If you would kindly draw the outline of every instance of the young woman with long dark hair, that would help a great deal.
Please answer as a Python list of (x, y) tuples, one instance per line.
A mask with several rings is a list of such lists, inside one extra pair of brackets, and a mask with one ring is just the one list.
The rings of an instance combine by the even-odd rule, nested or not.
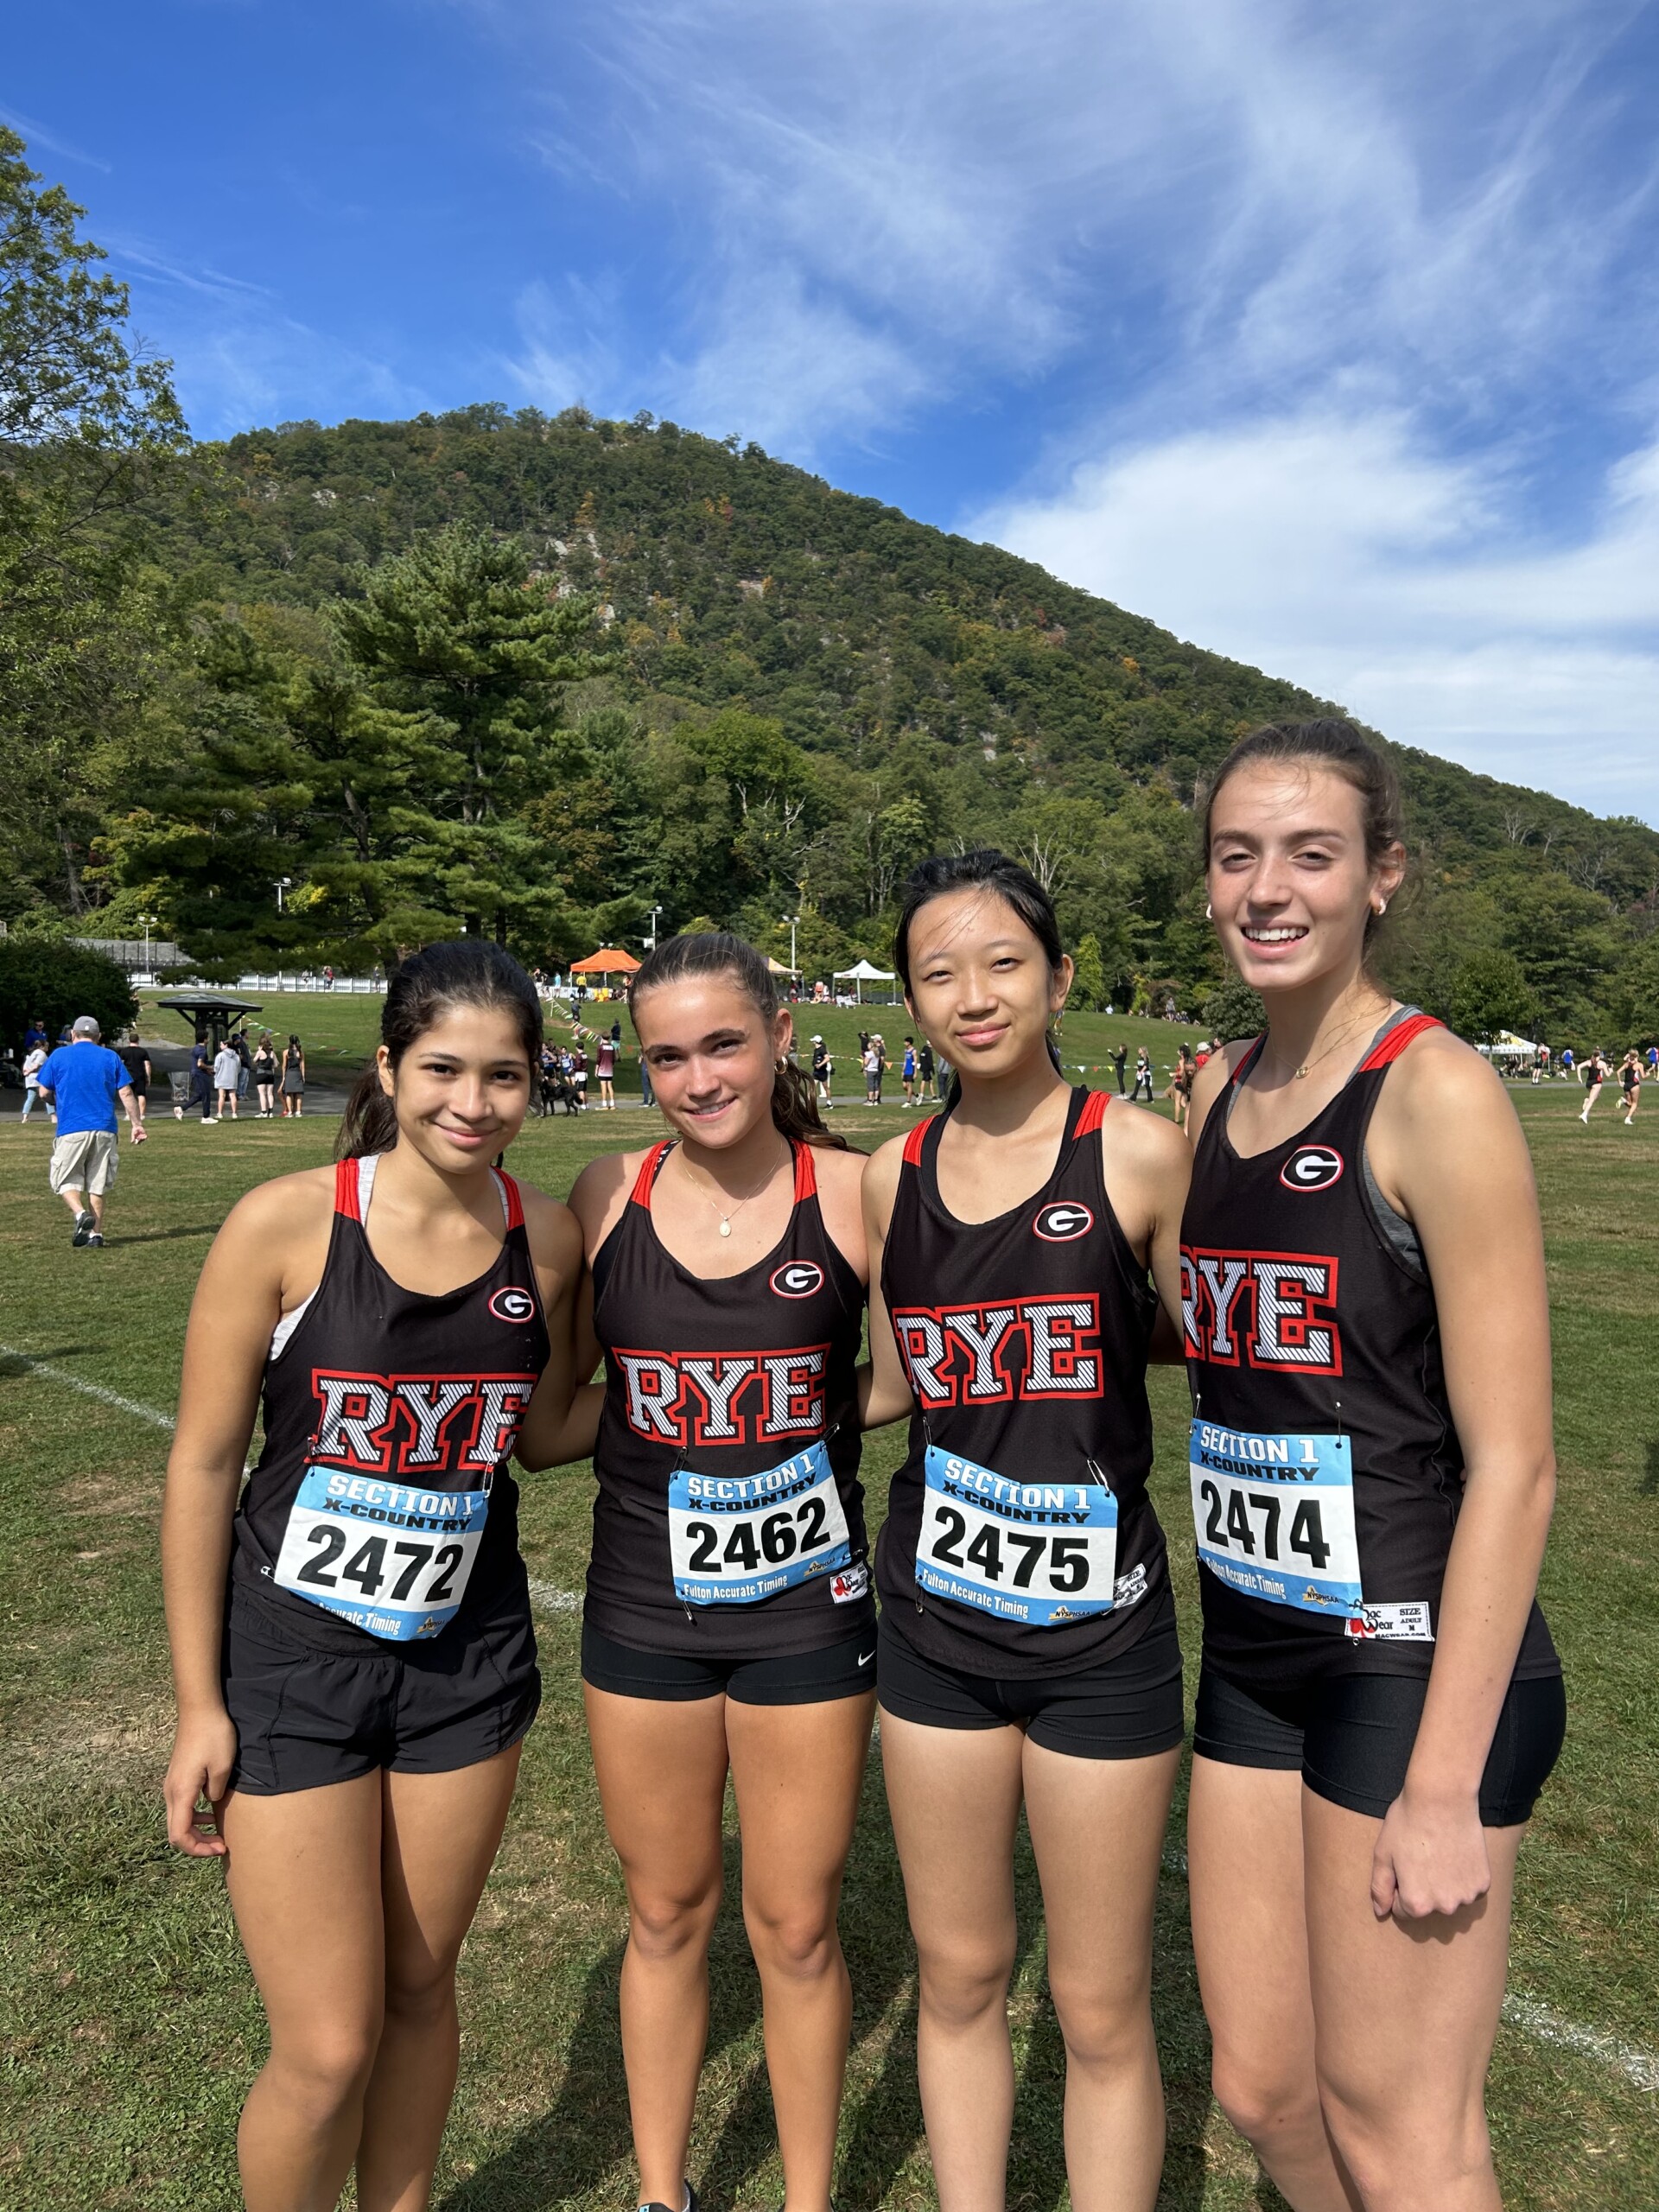
[(1216, 774), (1204, 828), (1211, 908), (1225, 952), (1268, 1009), (1266, 1033), (1210, 1060), (1194, 1090), (1194, 1174), (1183, 1229), (1183, 1292), (1193, 1419), (1192, 1486), (1205, 1619), (1188, 1844), (1194, 1937), (1219, 2101), (1297, 2212), (1497, 2212), (1483, 2093), (1503, 1991), (1513, 1875), (1523, 1828), (1563, 1740), (1560, 1668), (1534, 1596), (1554, 1499), (1549, 1332), (1538, 1209), (1526, 1144), (1502, 1083), (1479, 1056), (1374, 980), (1366, 947), (1407, 869), (1396, 792), (1382, 758), (1351, 725), (1333, 721), (1264, 728), (1239, 742)]
[(588, 1715), (605, 1816), (626, 1879), (632, 1922), (620, 1983), (623, 2044), (643, 2203), (680, 2212), (691, 2202), (686, 2162), (708, 2021), (708, 1948), (722, 1887), (721, 1808), (731, 1774), (743, 1839), (743, 1915), (762, 1983), (766, 2053), (790, 2212), (827, 2212), (852, 2004), (836, 1919), (873, 1717), (875, 1633), (862, 1515), (855, 1381), (867, 1274), (859, 1198), (862, 1160), (823, 1127), (810, 1084), (789, 1059), (791, 1022), (762, 957), (735, 936), (705, 932), (669, 939), (649, 954), (631, 983), (632, 1017), (670, 1139), (589, 1164), (571, 1192), (589, 1257), (592, 1336), (578, 1344), (584, 1375), (602, 1346), (607, 1370), (594, 1460), (598, 1485), (582, 1646)]
[[(279, 1177), (242, 1198), (213, 1243), (192, 1310), (163, 1516), (163, 1575), (180, 1719), (165, 1788), (170, 1840), (185, 1853), (226, 1859), (231, 1903), (268, 2014), (271, 2048), (241, 2117), (238, 2158), (249, 2212), (311, 2212), (334, 2202), (353, 2168), (361, 2212), (416, 2212), (426, 2203), (458, 2065), (455, 1963), (499, 1843), (540, 1685), (509, 1459), (531, 1402), (552, 1429), (570, 1404), (570, 1341), (581, 1238), (568, 1210), (491, 1166), (522, 1125), (540, 1046), (540, 1007), (526, 976), (493, 944), (469, 940), (431, 946), (405, 963), (390, 983), (377, 1058), (357, 1084), (342, 1122), (337, 1166)], [(265, 1446), (245, 1485), (245, 1457), (263, 1393)]]
[(1153, 1452), (1145, 1365), (1159, 1299), (1174, 1314), (1188, 1148), (1166, 1122), (1066, 1084), (1049, 1037), (1072, 979), (1050, 899), (1025, 868), (990, 850), (926, 862), (906, 887), (893, 958), (917, 1025), (955, 1071), (949, 1107), (877, 1153), (865, 1174), (865, 1216), (873, 1268), (869, 1425), (912, 1409), (909, 1454), (894, 1480), (878, 1554), (883, 1764), (919, 1962), (918, 2064), (924, 2113), (943, 2212), (991, 2212), (1003, 2202), (1015, 2086), (1006, 2001), (1016, 1948), (1013, 1853), (1023, 1802), (1044, 1893), (1049, 1982), (1066, 2050), (1065, 2139), (1071, 2199), (1079, 2212), (1150, 2212), (1159, 2189), (1165, 2116), (1149, 2001), (1153, 1913), (1160, 1855), (1183, 1732), (1180, 1657), (1163, 1538), (1145, 1489)]

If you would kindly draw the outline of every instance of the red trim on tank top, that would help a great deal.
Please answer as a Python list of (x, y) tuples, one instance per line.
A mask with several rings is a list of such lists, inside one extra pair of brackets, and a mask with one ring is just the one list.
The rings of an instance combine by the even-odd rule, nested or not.
[(797, 1205), (817, 1195), (817, 1186), (811, 1147), (804, 1141), (796, 1141), (794, 1145), (795, 1159), (795, 1172), (793, 1203)]
[(1100, 1130), (1109, 1099), (1108, 1094), (1103, 1090), (1090, 1090), (1087, 1095), (1077, 1121), (1075, 1135), (1080, 1137)]
[(919, 1167), (922, 1161), (923, 1147), (927, 1132), (934, 1116), (929, 1116), (912, 1125), (905, 1140), (902, 1150), (902, 1161), (913, 1167)]
[(353, 1157), (336, 1162), (336, 1184), (334, 1211), (360, 1224), (362, 1217), (359, 1199), (359, 1159)]
[(631, 1202), (650, 1211), (651, 1194), (656, 1174), (671, 1141), (661, 1141), (651, 1148), (645, 1154), (631, 1194)]
[(1401, 1022), (1388, 1033), (1362, 1062), (1358, 1072), (1372, 1071), (1392, 1064), (1415, 1038), (1427, 1030), (1445, 1027), (1435, 1018), (1419, 1013)]
[(524, 1225), (524, 1215), (519, 1188), (514, 1178), (499, 1168), (496, 1173), (505, 1192), (507, 1201), (506, 1229), (510, 1232)]

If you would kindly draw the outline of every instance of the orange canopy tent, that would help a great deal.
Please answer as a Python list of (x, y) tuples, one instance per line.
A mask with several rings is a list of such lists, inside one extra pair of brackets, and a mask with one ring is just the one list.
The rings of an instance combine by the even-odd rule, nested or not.
[(638, 970), (641, 963), (626, 950), (616, 948), (604, 948), (571, 963), (570, 972), (574, 975), (631, 974)]

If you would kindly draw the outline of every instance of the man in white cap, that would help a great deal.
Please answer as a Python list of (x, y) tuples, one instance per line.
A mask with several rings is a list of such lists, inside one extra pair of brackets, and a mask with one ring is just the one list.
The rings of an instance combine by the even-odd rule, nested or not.
[(115, 1108), (118, 1100), (127, 1116), (134, 1144), (143, 1142), (147, 1135), (137, 1115), (129, 1072), (118, 1055), (102, 1046), (99, 1025), (92, 1016), (82, 1015), (73, 1023), (70, 1042), (53, 1052), (40, 1071), (39, 1086), (56, 1104), (57, 1128), (49, 1170), (50, 1188), (63, 1198), (74, 1217), (73, 1245), (102, 1248), (105, 1197), (118, 1170), (118, 1139)]
[(814, 1034), (811, 1039), (811, 1071), (820, 1101), (826, 1108), (833, 1105), (831, 1089), (833, 1065), (822, 1035)]

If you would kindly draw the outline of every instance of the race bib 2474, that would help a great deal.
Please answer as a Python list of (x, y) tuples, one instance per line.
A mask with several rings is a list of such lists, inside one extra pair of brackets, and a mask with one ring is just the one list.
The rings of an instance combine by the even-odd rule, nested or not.
[(1344, 1435), (1252, 1433), (1198, 1418), (1192, 1422), (1189, 1459), (1192, 1503), (1198, 1556), (1204, 1567), (1243, 1595), (1343, 1620), (1359, 1611), (1362, 1592), (1354, 1510), (1351, 1440)]

